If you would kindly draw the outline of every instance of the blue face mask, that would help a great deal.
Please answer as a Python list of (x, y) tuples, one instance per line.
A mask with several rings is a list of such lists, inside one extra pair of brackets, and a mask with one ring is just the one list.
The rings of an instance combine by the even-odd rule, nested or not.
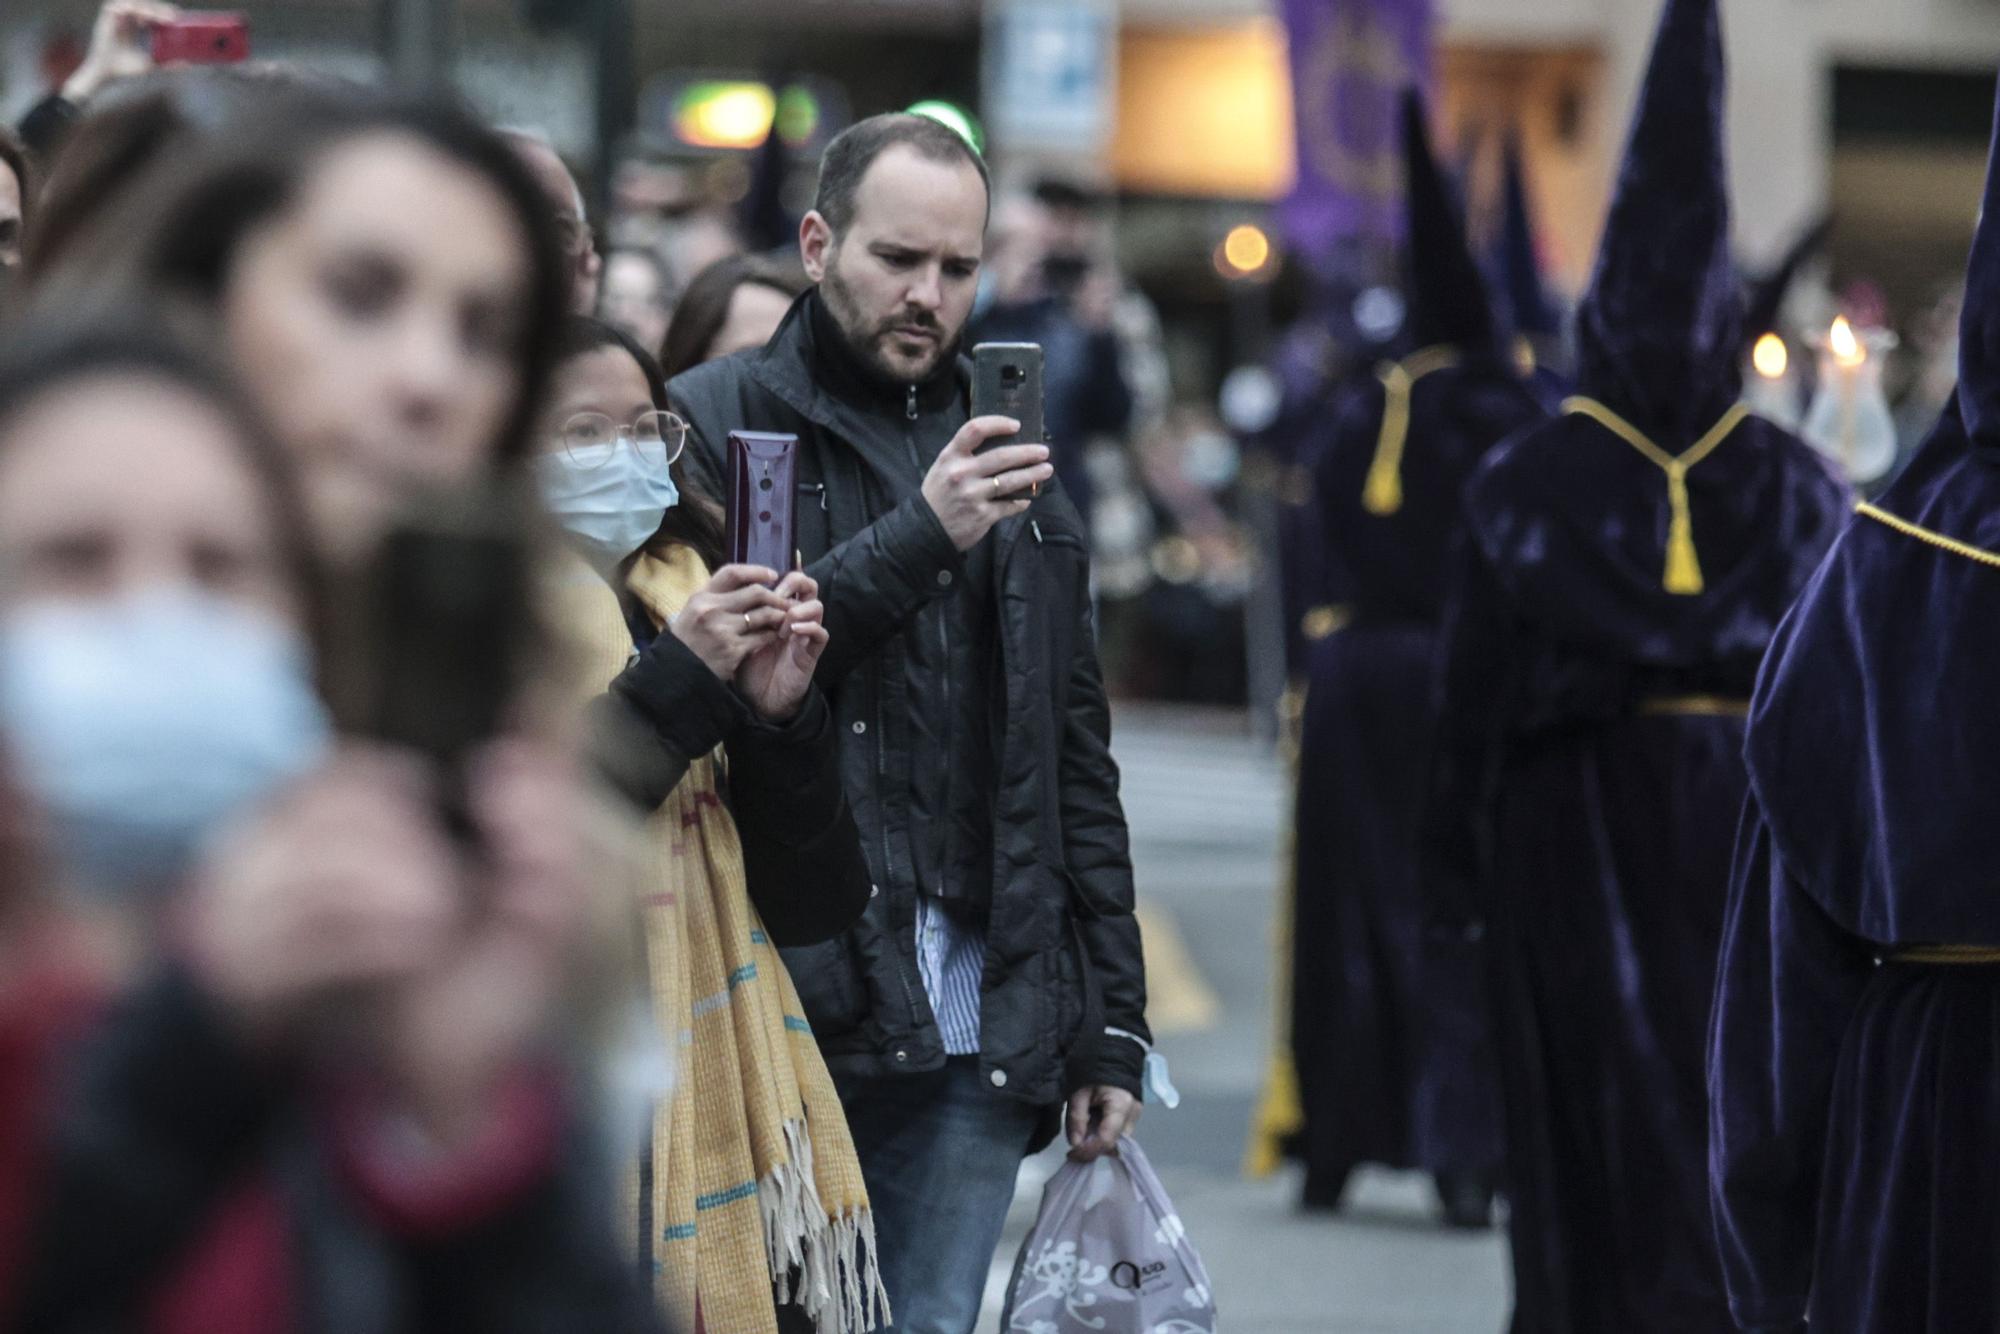
[(87, 892), (120, 899), (174, 886), (209, 837), (228, 821), (315, 765), (329, 747), (330, 725), (313, 686), (308, 652), (297, 634), (274, 619), (213, 596), (172, 588), (111, 600), (45, 602), (25, 607), (0, 620), (0, 726), (12, 775), (46, 815), (72, 883)]
[(601, 570), (608, 572), (654, 537), (665, 515), (679, 501), (665, 443), (624, 439), (551, 451), (538, 456), (536, 466), (543, 503), (583, 554)]

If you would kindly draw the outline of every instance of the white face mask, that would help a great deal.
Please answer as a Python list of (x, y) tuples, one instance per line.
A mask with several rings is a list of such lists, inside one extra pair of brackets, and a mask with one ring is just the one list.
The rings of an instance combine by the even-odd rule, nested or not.
[(537, 457), (536, 466), (543, 502), (585, 556), (597, 567), (608, 572), (654, 537), (667, 511), (678, 503), (678, 490), (671, 474), (666, 444), (623, 439), (547, 452)]
[(221, 825), (312, 767), (326, 753), (332, 731), (313, 684), (309, 653), (297, 633), (274, 618), (217, 597), (182, 589), (154, 589), (120, 599), (48, 601), (24, 607), (0, 621), (0, 725), (13, 774), (50, 820), (60, 854), (78, 889), (117, 898), (171, 887)]

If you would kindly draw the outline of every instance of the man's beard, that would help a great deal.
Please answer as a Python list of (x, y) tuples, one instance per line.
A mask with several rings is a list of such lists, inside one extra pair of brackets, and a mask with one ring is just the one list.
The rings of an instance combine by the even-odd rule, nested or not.
[[(861, 312), (856, 298), (840, 276), (837, 263), (829, 263), (819, 291), (851, 351), (873, 374), (897, 385), (926, 381), (955, 356), (963, 336), (963, 326), (948, 334), (932, 312), (907, 308), (887, 320), (871, 324)], [(913, 366), (889, 361), (882, 347), (898, 328), (920, 328), (933, 335), (932, 355)]]

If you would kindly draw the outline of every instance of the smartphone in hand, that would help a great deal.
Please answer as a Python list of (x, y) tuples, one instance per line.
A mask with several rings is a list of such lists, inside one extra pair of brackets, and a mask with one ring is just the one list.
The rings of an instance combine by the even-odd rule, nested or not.
[[(983, 448), (1023, 443), (1047, 443), (1044, 421), (1043, 350), (1040, 345), (1029, 343), (982, 343), (973, 348), (972, 417), (995, 415), (1013, 418), (1021, 424), (1018, 433), (991, 439)], [(1026, 499), (1040, 494), (1038, 483), (1025, 494), (1018, 494), (1007, 499)]]
[(248, 19), (241, 13), (218, 11), (190, 11), (183, 11), (179, 18), (154, 25), (151, 29), (151, 51), (155, 64), (228, 64), (244, 62), (250, 56)]
[(794, 567), (797, 558), (796, 509), (798, 436), (787, 433), (733, 431), (728, 434), (729, 495), (727, 517), (727, 550), (729, 563), (763, 566), (782, 574)]

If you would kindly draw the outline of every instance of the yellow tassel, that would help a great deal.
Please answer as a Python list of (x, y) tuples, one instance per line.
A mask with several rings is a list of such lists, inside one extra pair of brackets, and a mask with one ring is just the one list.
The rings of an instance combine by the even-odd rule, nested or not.
[(1745, 404), (1734, 405), (1709, 431), (1678, 457), (1668, 454), (1625, 419), (1600, 402), (1577, 395), (1563, 402), (1565, 412), (1589, 417), (1631, 446), (1667, 474), (1670, 516), (1663, 587), (1670, 595), (1693, 596), (1704, 593), (1705, 583), (1694, 542), (1687, 479), (1688, 472), (1724, 442), (1749, 414)]
[(1390, 364), (1378, 373), (1384, 387), (1383, 419), (1374, 456), (1364, 486), (1362, 499), (1364, 508), (1371, 514), (1382, 518), (1400, 511), (1403, 500), (1400, 466), (1408, 431), (1413, 379), (1400, 364)]
[(1669, 472), (1669, 486), (1671, 514), (1663, 586), (1668, 593), (1683, 596), (1701, 595), (1705, 587), (1692, 532), (1691, 513), (1684, 478), (1677, 469)]

